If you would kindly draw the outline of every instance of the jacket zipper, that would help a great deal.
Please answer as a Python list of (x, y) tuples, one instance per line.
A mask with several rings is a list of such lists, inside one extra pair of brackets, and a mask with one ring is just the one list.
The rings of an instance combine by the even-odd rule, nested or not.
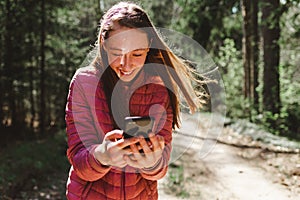
[(126, 196), (125, 185), (125, 176), (126, 178), (125, 173), (125, 166), (122, 170), (121, 183), (120, 192), (120, 196), (121, 198), (119, 199), (123, 199), (126, 200)]

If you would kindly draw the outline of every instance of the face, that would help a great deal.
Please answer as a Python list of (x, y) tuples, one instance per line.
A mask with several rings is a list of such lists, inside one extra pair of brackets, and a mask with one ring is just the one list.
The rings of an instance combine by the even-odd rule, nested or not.
[(106, 50), (108, 57), (108, 61), (111, 67), (122, 81), (128, 82), (134, 79), (135, 77), (142, 68), (145, 62), (147, 54), (149, 50), (149, 44), (147, 34), (139, 29), (124, 27), (117, 24), (114, 24), (113, 30), (109, 33), (109, 37), (104, 43), (104, 49)]

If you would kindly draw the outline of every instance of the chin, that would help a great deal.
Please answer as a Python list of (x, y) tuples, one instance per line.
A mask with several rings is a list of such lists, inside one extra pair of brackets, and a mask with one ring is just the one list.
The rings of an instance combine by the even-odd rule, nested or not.
[(120, 79), (121, 80), (124, 82), (128, 82), (132, 81), (135, 77), (127, 77), (121, 76)]

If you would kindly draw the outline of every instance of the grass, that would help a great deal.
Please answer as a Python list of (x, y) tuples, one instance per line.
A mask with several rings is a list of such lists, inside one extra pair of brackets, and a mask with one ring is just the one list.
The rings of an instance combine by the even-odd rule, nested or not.
[(69, 166), (66, 156), (66, 146), (65, 135), (63, 131), (43, 140), (33, 141), (20, 141), (0, 151), (0, 198), (8, 197), (11, 198), (16, 198), (24, 190), (31, 190), (38, 185), (44, 185), (51, 182), (47, 182), (47, 177), (51, 176), (60, 172), (66, 173)]
[(168, 184), (167, 184), (170, 191), (177, 196), (184, 199), (189, 197), (190, 196), (186, 189), (184, 184), (185, 180), (184, 175), (184, 168), (181, 164), (180, 166), (170, 164), (172, 165), (169, 166), (168, 177)]

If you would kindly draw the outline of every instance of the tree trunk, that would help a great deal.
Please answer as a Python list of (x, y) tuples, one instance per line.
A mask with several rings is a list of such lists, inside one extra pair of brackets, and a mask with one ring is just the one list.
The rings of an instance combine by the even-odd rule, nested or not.
[(0, 129), (2, 128), (4, 117), (3, 106), (4, 100), (3, 96), (4, 90), (4, 85), (3, 87), (4, 82), (3, 79), (4, 81), (3, 69), (2, 67), (4, 63), (3, 60), (4, 43), (3, 32), (4, 34), (4, 27), (0, 27), (0, 90), (2, 94), (1, 96), (0, 94)]
[(39, 126), (41, 135), (43, 135), (45, 130), (45, 114), (46, 109), (45, 98), (45, 20), (46, 16), (45, 9), (45, 0), (41, 0), (41, 30), (40, 35), (41, 33), (40, 40), (40, 105), (39, 122)]
[(30, 122), (30, 127), (33, 131), (34, 129), (35, 115), (36, 113), (35, 108), (34, 91), (34, 84), (33, 79), (34, 81), (33, 71), (33, 67), (31, 67), (29, 68), (30, 86), (30, 103), (31, 107), (30, 108), (31, 117)]
[(279, 73), (280, 47), (278, 42), (280, 35), (280, 28), (279, 24), (280, 16), (278, 13), (279, 7), (279, 0), (263, 0), (262, 9), (262, 20), (263, 26), (262, 30), (263, 38), (263, 60), (264, 64), (263, 77), (263, 110), (272, 113), (272, 114), (279, 113), (280, 109), (280, 90)]
[[(3, 124), (4, 117), (3, 106), (3, 101), (4, 103), (3, 99), (3, 95), (0, 95), (0, 129), (2, 128)], [(3, 76), (1, 72), (0, 77), (0, 91), (3, 92), (4, 92), (4, 91), (3, 82), (2, 84)], [(1, 62), (3, 61), (0, 61), (0, 64), (2, 64)], [(0, 49), (1, 52), (3, 50), (1, 49)], [(2, 69), (1, 70), (2, 72)]]
[(257, 113), (259, 112), (259, 96), (257, 90), (256, 90), (259, 85), (258, 78), (258, 74), (259, 54), (259, 45), (258, 22), (258, 0), (251, 0), (251, 8), (252, 12), (251, 16), (252, 34), (251, 50), (252, 48), (251, 61), (251, 74), (252, 78), (251, 87), (251, 96), (253, 100), (253, 106)]
[[(243, 55), (244, 77), (244, 94), (245, 100), (246, 98), (258, 113), (258, 105), (259, 101), (258, 92), (255, 90), (258, 86), (258, 65), (259, 53), (258, 44), (259, 40), (258, 33), (258, 22), (257, 17), (258, 11), (257, 0), (241, 0), (242, 11), (243, 19)], [(251, 110), (248, 111), (248, 113), (251, 120)]]
[(251, 32), (252, 34), (251, 25), (251, 0), (242, 0), (242, 4), (241, 2), (242, 7), (243, 25), (243, 56), (244, 76), (244, 96), (246, 99), (250, 99), (251, 97), (250, 85), (251, 83), (251, 75), (250, 71), (251, 63), (251, 53), (252, 55), (251, 48)]
[(11, 4), (10, 0), (6, 0), (6, 10), (5, 29), (5, 34), (4, 38), (5, 42), (4, 55), (4, 77), (5, 75), (7, 80), (6, 80), (4, 88), (7, 89), (4, 93), (7, 93), (7, 96), (9, 112), (6, 117), (8, 121), (7, 120), (6, 125), (10, 125), (13, 126), (16, 120), (16, 108), (14, 90), (13, 83), (14, 79), (13, 76), (14, 64), (13, 62), (14, 52), (12, 48), (12, 34), (13, 36), (12, 11)]

